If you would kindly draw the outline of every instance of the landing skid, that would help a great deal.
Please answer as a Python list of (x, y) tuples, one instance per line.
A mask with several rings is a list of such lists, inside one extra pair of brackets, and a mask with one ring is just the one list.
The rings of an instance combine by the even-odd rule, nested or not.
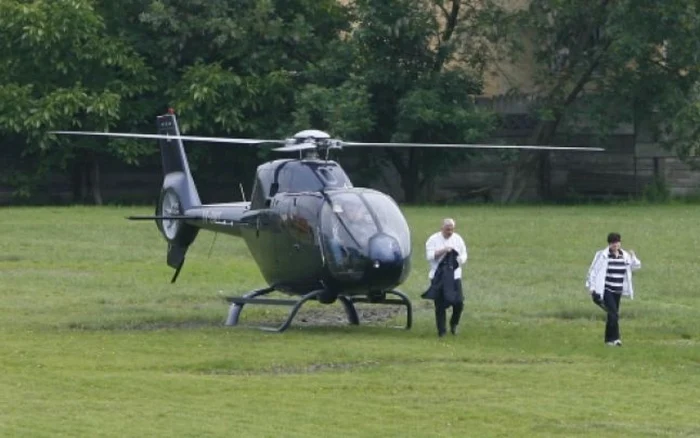
[[(289, 327), (303, 304), (311, 300), (317, 300), (326, 291), (322, 289), (315, 290), (304, 295), (297, 299), (281, 299), (259, 298), (275, 291), (274, 287), (268, 287), (250, 292), (241, 297), (225, 297), (230, 304), (228, 315), (225, 326), (236, 326), (243, 308), (245, 304), (281, 305), (292, 306), (286, 320), (279, 327), (269, 327), (263, 326), (259, 328), (266, 331), (283, 332)], [(347, 316), (350, 325), (360, 325), (360, 320), (354, 303), (389, 304), (406, 306), (407, 318), (405, 329), (410, 329), (412, 325), (412, 303), (404, 293), (394, 290), (383, 293), (380, 297), (372, 296), (338, 296)], [(386, 298), (386, 295), (393, 295), (399, 298)]]

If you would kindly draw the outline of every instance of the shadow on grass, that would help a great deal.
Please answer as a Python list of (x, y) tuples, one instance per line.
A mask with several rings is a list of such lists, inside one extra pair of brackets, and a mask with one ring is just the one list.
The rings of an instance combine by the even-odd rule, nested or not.
[(384, 367), (414, 367), (418, 366), (431, 367), (437, 365), (493, 366), (512, 366), (516, 367), (523, 366), (554, 365), (574, 365), (576, 361), (558, 358), (538, 357), (472, 357), (429, 359), (416, 358), (412, 359), (346, 361), (332, 362), (318, 362), (300, 365), (280, 366), (282, 365), (264, 366), (254, 369), (232, 368), (230, 362), (217, 361), (199, 364), (192, 367), (179, 368), (179, 371), (194, 374), (221, 375), (253, 375), (257, 376), (276, 375), (292, 375), (342, 371), (374, 369)]
[[(606, 320), (606, 315), (605, 311), (596, 307), (589, 309), (580, 308), (570, 309), (562, 309), (547, 311), (543, 311), (524, 314), (528, 317), (533, 318), (568, 320), (604, 321)], [(620, 313), (620, 318), (628, 319), (630, 320), (642, 317), (647, 312), (643, 311), (630, 309), (626, 310), (623, 308)]]
[(200, 319), (182, 320), (173, 320), (161, 319), (159, 320), (138, 320), (122, 321), (124, 320), (102, 321), (70, 322), (63, 327), (71, 330), (82, 331), (150, 331), (176, 329), (199, 329), (220, 326), (224, 326), (221, 320)]
[(0, 255), (0, 262), (16, 262), (24, 260), (24, 258), (20, 256), (9, 254), (5, 254), (7, 255)]

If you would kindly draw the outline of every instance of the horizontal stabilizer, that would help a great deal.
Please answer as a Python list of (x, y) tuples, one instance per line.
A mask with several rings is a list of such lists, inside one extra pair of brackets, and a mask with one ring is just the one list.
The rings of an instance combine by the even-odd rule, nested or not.
[(181, 215), (160, 216), (156, 215), (149, 216), (128, 216), (127, 219), (130, 220), (174, 220), (197, 219), (191, 216)]

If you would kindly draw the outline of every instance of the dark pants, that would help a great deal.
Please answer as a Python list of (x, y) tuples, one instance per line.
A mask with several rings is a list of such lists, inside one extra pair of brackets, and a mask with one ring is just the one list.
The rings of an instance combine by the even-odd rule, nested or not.
[(593, 301), (607, 313), (605, 333), (605, 342), (611, 342), (620, 339), (619, 326), (618, 319), (619, 321), (619, 310), (621, 295), (620, 293), (613, 293), (605, 290), (602, 301), (598, 298), (596, 294), (593, 294)]
[[(454, 329), (459, 324), (464, 306), (463, 300), (456, 303), (446, 303), (442, 295), (440, 295), (435, 300), (435, 315), (437, 328), (439, 337), (446, 334), (446, 312), (449, 307), (452, 307), (452, 314), (450, 320), (450, 327)], [(455, 287), (459, 288), (460, 296), (463, 296), (462, 291), (462, 285), (461, 280), (455, 280)]]

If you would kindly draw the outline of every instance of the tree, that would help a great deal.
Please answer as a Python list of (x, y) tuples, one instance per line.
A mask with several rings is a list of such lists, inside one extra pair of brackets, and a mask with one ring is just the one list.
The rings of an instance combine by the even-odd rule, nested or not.
[[(129, 47), (106, 35), (104, 23), (89, 0), (70, 0), (59, 2), (39, 0), (32, 2), (5, 0), (0, 5), (0, 58), (4, 60), (0, 67), (0, 74), (5, 79), (0, 87), (0, 131), (5, 139), (7, 155), (16, 159), (15, 166), (6, 176), (9, 181), (21, 185), (21, 193), (28, 194), (31, 186), (52, 168), (68, 168), (79, 162), (86, 162), (88, 167), (81, 167), (83, 179), (90, 188), (94, 201), (100, 204), (98, 155), (105, 150), (105, 143), (90, 140), (49, 142), (48, 130), (77, 128), (102, 130), (114, 125), (119, 118), (122, 101), (143, 92), (149, 85), (150, 75), (143, 62)], [(144, 150), (137, 148), (131, 150), (111, 149), (106, 150), (127, 159), (136, 158)], [(31, 165), (21, 169), (19, 160)]]
[[(491, 130), (492, 118), (476, 110), (472, 97), (481, 91), (480, 78), (487, 49), (480, 39), (480, 20), (484, 11), (478, 10), (476, 1), (357, 0), (351, 3), (354, 25), (348, 37), (344, 67), (348, 77), (345, 87), (340, 87), (333, 108), (343, 108), (370, 129), (354, 130), (357, 135), (364, 131), (363, 139), (378, 142), (406, 141), (419, 142), (469, 142), (482, 138)], [(399, 172), (405, 199), (410, 202), (420, 200), (426, 189), (441, 171), (467, 156), (464, 152), (411, 149), (404, 151), (378, 149), (366, 152), (363, 163), (391, 163)], [(322, 122), (331, 127), (338, 126), (321, 115)], [(343, 93), (353, 89), (354, 97)], [(337, 111), (329, 110), (325, 114), (335, 115)], [(349, 132), (346, 122), (343, 132)]]
[[(635, 0), (582, 2), (574, 0), (532, 0), (528, 8), (509, 14), (503, 23), (510, 23), (510, 34), (519, 37), (530, 36), (538, 66), (536, 94), (539, 102), (535, 109), (539, 121), (531, 139), (534, 144), (551, 144), (565, 122), (580, 123), (583, 119), (587, 125), (604, 134), (621, 122), (644, 121), (666, 130), (667, 145), (674, 148), (682, 157), (698, 153), (698, 131), (689, 127), (698, 124), (697, 84), (700, 77), (700, 61), (698, 57), (700, 26), (700, 2), (676, 0), (659, 2), (652, 0)], [(527, 176), (539, 169), (540, 190), (542, 197), (548, 197), (548, 153), (521, 153), (511, 171), (512, 185), (504, 191), (504, 202), (518, 199)]]
[[(488, 10), (482, 2), (463, 0), (404, 1), (384, 2), (362, 0), (355, 2), (359, 20), (354, 36), (355, 43), (359, 45), (367, 86), (372, 96), (377, 125), (371, 135), (385, 141), (399, 141), (461, 143), (480, 140), (490, 133), (493, 123), (490, 115), (477, 111), (473, 103), (472, 96), (480, 93), (484, 62), (487, 58), (487, 48), (483, 41), (484, 29), (482, 20)], [(385, 150), (384, 155), (395, 167), (400, 175), (405, 198), (409, 203), (425, 199), (427, 189), (438, 175), (469, 156), (465, 151), (413, 149), (406, 150)]]
[(150, 43), (139, 47), (139, 52), (154, 59), (158, 69), (164, 71), (165, 92), (181, 116), (182, 130), (209, 134), (282, 135), (291, 123), (284, 120), (293, 109), (295, 93), (308, 83), (304, 72), (325, 57), (329, 47), (349, 25), (343, 6), (332, 0), (256, 1), (200, 0), (179, 0), (168, 2), (153, 0), (147, 2), (141, 13), (137, 35), (144, 35)]
[[(158, 74), (158, 97), (174, 107), (179, 117), (182, 132), (237, 137), (280, 138), (290, 135), (294, 126), (294, 113), (305, 89), (323, 78), (327, 84), (334, 66), (323, 61), (338, 51), (341, 32), (350, 28), (346, 8), (334, 0), (252, 1), (204, 0), (145, 1), (129, 0), (123, 5), (132, 12), (121, 18), (118, 28), (130, 30), (122, 37), (127, 38)], [(202, 169), (203, 185), (216, 178), (217, 186), (223, 185), (218, 175), (225, 171), (228, 178), (251, 180), (257, 163), (268, 157), (269, 151), (242, 147), (231, 148), (213, 147), (192, 149), (189, 156), (193, 169)], [(139, 17), (136, 21), (128, 17)]]

